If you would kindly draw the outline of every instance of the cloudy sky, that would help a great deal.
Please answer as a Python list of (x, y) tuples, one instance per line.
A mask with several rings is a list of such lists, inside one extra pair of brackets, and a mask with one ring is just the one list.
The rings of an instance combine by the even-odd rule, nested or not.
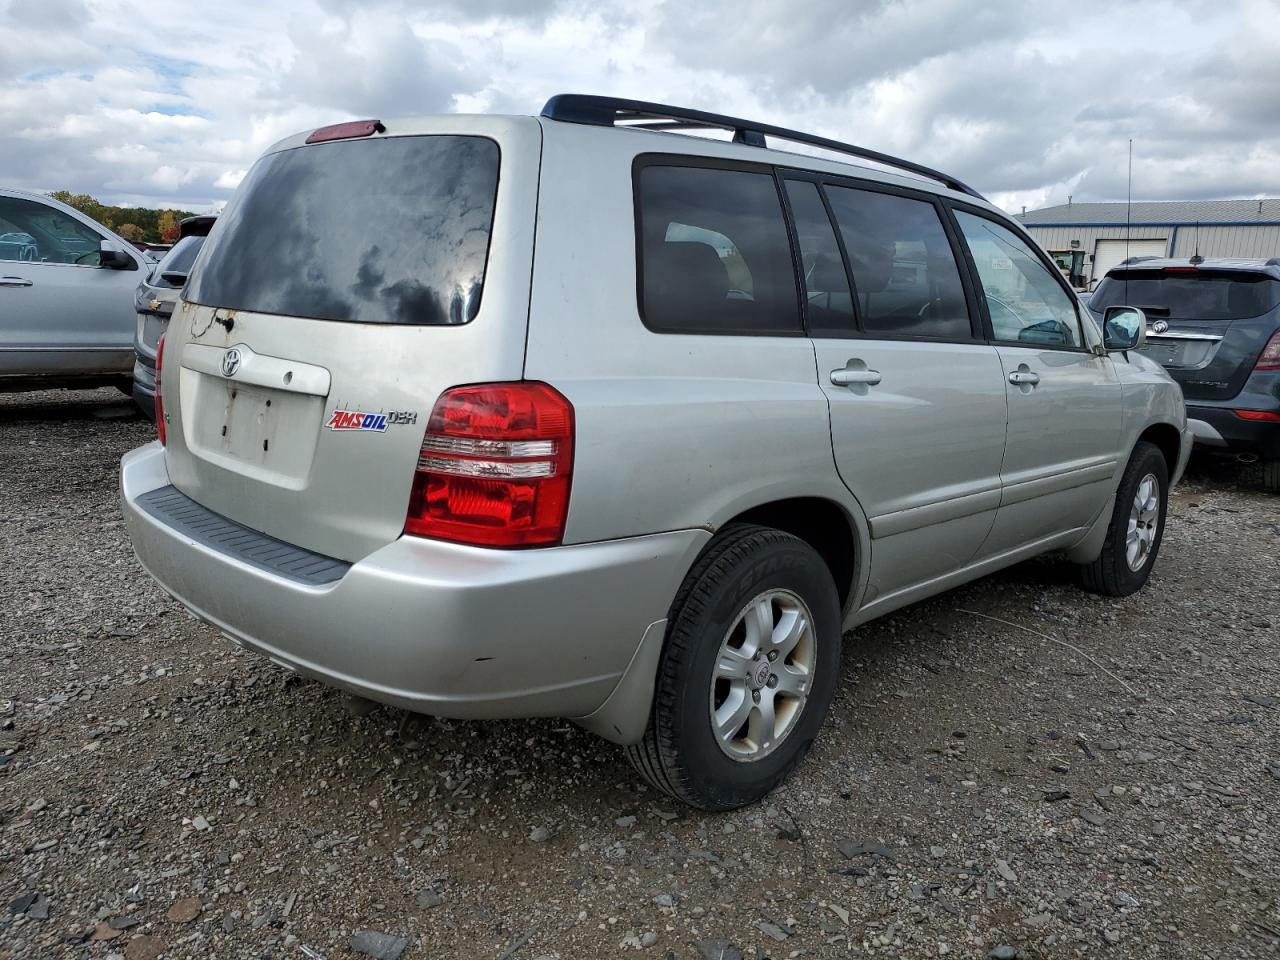
[(218, 0), (214, 2), (111, 0), (0, 0), (0, 185), (94, 194), (102, 201), (205, 210), (224, 201), (259, 152), (283, 135), (344, 119), (452, 112), (536, 113), (553, 92), (603, 93), (694, 106), (823, 133), (948, 170), (1012, 211), (1059, 202), (1124, 199), (1127, 140), (1134, 139), (1134, 199), (1280, 197), (1280, 0), (1205, 0), (1179, 3), (1114, 0), (1063, 5), (1021, 0), (654, 0)]

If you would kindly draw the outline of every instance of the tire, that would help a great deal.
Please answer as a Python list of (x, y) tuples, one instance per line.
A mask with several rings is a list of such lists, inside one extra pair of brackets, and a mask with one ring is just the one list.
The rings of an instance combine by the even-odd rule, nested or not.
[(1262, 466), (1263, 489), (1268, 492), (1280, 494), (1280, 459), (1264, 460)]
[[(730, 525), (723, 529), (701, 555), (683, 583), (671, 607), (648, 726), (640, 743), (626, 749), (631, 764), (654, 787), (691, 805), (709, 811), (727, 810), (758, 801), (783, 781), (806, 754), (824, 720), (832, 698), (840, 666), (841, 615), (837, 591), (827, 564), (808, 543), (783, 531), (755, 525)], [(749, 711), (737, 737), (725, 736), (723, 748), (713, 728), (718, 704), (727, 731), (742, 708)], [(789, 649), (783, 641), (776, 660), (748, 657), (751, 647), (761, 652), (782, 637), (800, 636)], [(716, 678), (719, 665), (730, 662), (743, 667), (732, 679)], [(753, 632), (747, 621), (752, 610), (758, 615)], [(808, 632), (795, 627), (807, 613)], [(773, 725), (764, 719), (771, 708), (775, 714)], [(802, 693), (788, 694), (788, 687), (802, 688)]]
[[(1098, 558), (1081, 566), (1081, 583), (1086, 590), (1105, 596), (1119, 597), (1133, 594), (1146, 584), (1159, 552), (1167, 511), (1168, 483), (1168, 466), (1161, 451), (1152, 444), (1140, 441), (1135, 447), (1117, 490), (1116, 500), (1103, 548)], [(1139, 547), (1138, 566), (1132, 565), (1129, 550), (1129, 528), (1139, 490), (1146, 480), (1153, 480), (1157, 487), (1153, 494), (1158, 506), (1154, 521), (1137, 519), (1137, 526), (1147, 525), (1145, 554)]]

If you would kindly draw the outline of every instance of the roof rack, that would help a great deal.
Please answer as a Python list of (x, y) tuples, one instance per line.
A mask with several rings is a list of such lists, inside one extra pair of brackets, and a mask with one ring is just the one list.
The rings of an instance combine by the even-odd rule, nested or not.
[(1166, 259), (1162, 257), (1153, 255), (1146, 255), (1142, 256), (1136, 256), (1130, 257), (1122, 261), (1118, 266), (1130, 265), (1152, 260)]
[(627, 125), (643, 129), (664, 131), (671, 130), (718, 129), (733, 131), (733, 142), (749, 146), (766, 147), (766, 136), (808, 145), (869, 160), (896, 169), (908, 171), (939, 182), (951, 189), (985, 201), (982, 195), (958, 179), (931, 168), (870, 149), (798, 131), (708, 112), (649, 102), (592, 95), (560, 94), (550, 98), (542, 110), (542, 116), (553, 120), (601, 126), (613, 126), (619, 121), (636, 121)]

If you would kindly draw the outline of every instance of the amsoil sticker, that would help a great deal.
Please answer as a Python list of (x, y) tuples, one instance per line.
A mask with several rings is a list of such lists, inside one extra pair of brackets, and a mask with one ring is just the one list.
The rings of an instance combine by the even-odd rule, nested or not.
[(335, 409), (325, 426), (330, 429), (343, 431), (352, 430), (383, 432), (387, 430), (388, 415), (384, 413), (372, 413)]

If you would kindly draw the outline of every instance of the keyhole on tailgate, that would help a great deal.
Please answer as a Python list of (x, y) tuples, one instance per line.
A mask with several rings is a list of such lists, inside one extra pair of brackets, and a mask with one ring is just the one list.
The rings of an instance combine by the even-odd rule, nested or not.
[(265, 438), (263, 441), (263, 446), (264, 452), (268, 450), (268, 445), (269, 441)]
[(227, 433), (227, 426), (225, 423), (222, 427), (221, 432), (221, 436), (225, 437)]
[(266, 399), (266, 407), (270, 407), (272, 402), (269, 398), (267, 401)]

